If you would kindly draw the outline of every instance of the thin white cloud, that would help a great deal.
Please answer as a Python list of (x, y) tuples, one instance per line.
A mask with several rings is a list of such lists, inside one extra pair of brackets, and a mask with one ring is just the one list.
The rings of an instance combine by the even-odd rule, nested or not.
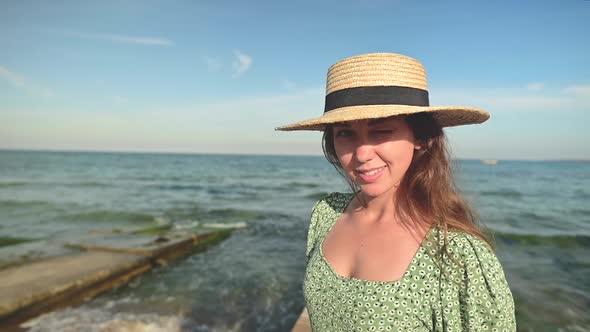
[(492, 112), (499, 112), (508, 111), (515, 112), (538, 111), (573, 111), (587, 108), (590, 103), (590, 85), (581, 85), (555, 89), (550, 92), (543, 90), (532, 91), (528, 87), (518, 88), (438, 88), (440, 89), (433, 88), (430, 93), (431, 105), (462, 105), (480, 107)]
[(286, 153), (321, 154), (321, 133), (289, 134), (274, 131), (275, 127), (299, 120), (321, 115), (323, 108), (323, 87), (294, 91), (278, 95), (255, 96), (231, 99), (216, 103), (204, 103), (191, 105), (158, 107), (142, 107), (140, 112), (135, 106), (127, 112), (121, 112), (112, 108), (93, 112), (76, 109), (47, 108), (43, 111), (22, 109), (0, 108), (0, 136), (4, 134), (4, 140), (0, 139), (0, 148), (19, 148), (101, 150), (154, 151), (252, 153)]
[(99, 40), (103, 40), (112, 42), (130, 44), (134, 44), (148, 46), (170, 46), (174, 45), (173, 41), (165, 38), (156, 37), (148, 36), (133, 36), (113, 34), (93, 33), (86, 33), (71, 31), (66, 31), (65, 34), (82, 38), (88, 39)]
[(216, 72), (220, 70), (223, 66), (221, 61), (219, 58), (215, 57), (213, 57), (205, 56), (204, 58), (203, 56), (205, 63), (206, 61), (207, 67), (209, 72)]
[(590, 85), (576, 85), (578, 86), (573, 86), (565, 88), (564, 91), (565, 93), (572, 94), (579, 96), (590, 98)]
[(530, 91), (539, 91), (543, 89), (544, 88), (544, 84), (539, 82), (532, 82), (534, 83), (530, 83), (527, 85), (527, 89)]
[(234, 70), (234, 77), (238, 76), (244, 73), (249, 70), (252, 64), (253, 60), (253, 58), (237, 50), (234, 53), (235, 58), (233, 63), (232, 66)]
[[(30, 110), (0, 109), (0, 148), (50, 148), (57, 149), (198, 152), (255, 153), (302, 153), (321, 154), (321, 133), (305, 132), (282, 133), (272, 130), (278, 126), (320, 116), (323, 110), (324, 88), (317, 87), (312, 89), (299, 89), (275, 95), (226, 98), (217, 103), (203, 103), (188, 105), (154, 105), (146, 107), (130, 107), (128, 112), (121, 112), (112, 108), (93, 112), (82, 112), (78, 109), (65, 110), (61, 109)], [(497, 117), (482, 132), (478, 126), (467, 126), (451, 129), (450, 134), (456, 156), (475, 158), (545, 158), (562, 158), (583, 159), (590, 155), (589, 147), (571, 142), (587, 141), (587, 134), (579, 130), (565, 130), (569, 135), (547, 135), (542, 131), (531, 134), (523, 122), (518, 124), (519, 129), (505, 117)], [(533, 93), (524, 86), (512, 89), (489, 88), (485, 89), (465, 88), (448, 89), (432, 88), (432, 105), (469, 105), (481, 107), (493, 113), (556, 110), (560, 112), (537, 112), (534, 118), (549, 121), (566, 118), (566, 112), (578, 112), (586, 109), (590, 98), (580, 96), (575, 93), (585, 93), (590, 85), (578, 85), (567, 87), (553, 87), (540, 93)], [(577, 117), (570, 122), (562, 123), (562, 128), (585, 122), (582, 118)], [(566, 103), (573, 107), (561, 107)]]
[(117, 42), (136, 44), (146, 45), (161, 46), (168, 46), (173, 45), (173, 42), (167, 39), (154, 37), (134, 37), (130, 36), (110, 35), (102, 35), (103, 38)]
[(16, 88), (28, 91), (30, 93), (46, 97), (54, 97), (54, 92), (50, 89), (43, 87), (41, 87), (31, 82), (25, 76), (15, 72), (3, 66), (0, 66), (0, 77), (8, 82)]
[(21, 75), (14, 72), (13, 72), (5, 67), (1, 66), (0, 67), (0, 77), (6, 80), (10, 83), (16, 87), (20, 87), (24, 86), (25, 82), (25, 78)]

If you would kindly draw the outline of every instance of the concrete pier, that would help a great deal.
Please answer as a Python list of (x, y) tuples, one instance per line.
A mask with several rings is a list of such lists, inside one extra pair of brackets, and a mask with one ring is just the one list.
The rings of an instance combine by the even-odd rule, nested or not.
[(304, 308), (297, 321), (293, 327), (291, 331), (292, 332), (311, 332), (311, 326), (307, 310)]
[(81, 250), (64, 256), (50, 258), (20, 266), (16, 266), (0, 270), (0, 331), (21, 331), (19, 324), (40, 314), (66, 306), (78, 304), (103, 292), (125, 283), (137, 276), (150, 270), (155, 266), (165, 264), (169, 261), (185, 256), (218, 241), (222, 240), (231, 234), (231, 229), (197, 234), (173, 234), (152, 238), (144, 245), (132, 248), (95, 246), (80, 244), (68, 244), (69, 247)]

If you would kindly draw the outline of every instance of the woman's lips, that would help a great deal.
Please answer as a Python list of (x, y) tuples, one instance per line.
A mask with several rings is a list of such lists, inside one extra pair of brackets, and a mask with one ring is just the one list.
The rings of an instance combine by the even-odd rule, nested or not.
[(367, 183), (371, 183), (375, 181), (380, 177), (383, 172), (385, 168), (385, 166), (381, 166), (383, 167), (369, 169), (365, 170), (355, 170), (355, 172), (363, 181)]

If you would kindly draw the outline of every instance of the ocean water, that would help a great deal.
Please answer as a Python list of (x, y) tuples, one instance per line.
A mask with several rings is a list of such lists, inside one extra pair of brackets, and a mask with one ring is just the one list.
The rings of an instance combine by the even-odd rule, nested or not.
[[(56, 311), (29, 323), (30, 331), (100, 331), (105, 329), (143, 331), (289, 331), (303, 307), (302, 282), (305, 265), (305, 244), (310, 210), (317, 199), (330, 192), (349, 190), (345, 183), (322, 157), (158, 154), (87, 153), (0, 151), (0, 268), (66, 252), (63, 243), (86, 239), (115, 230), (167, 224), (180, 228), (202, 223), (243, 223), (247, 226), (236, 230), (228, 239), (202, 252), (175, 263), (158, 268), (117, 289), (108, 292), (80, 306)], [(461, 160), (456, 162), (458, 184), (465, 196), (475, 207), (483, 224), (494, 234), (497, 251), (516, 301), (518, 329), (522, 331), (590, 331), (590, 163), (578, 162), (501, 161), (496, 165), (485, 165), (477, 161)]]

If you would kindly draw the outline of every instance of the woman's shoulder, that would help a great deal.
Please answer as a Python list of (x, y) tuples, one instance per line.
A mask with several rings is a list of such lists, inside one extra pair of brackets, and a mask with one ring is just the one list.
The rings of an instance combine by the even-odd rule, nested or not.
[(308, 260), (317, 240), (317, 239), (323, 236), (337, 215), (342, 212), (354, 194), (350, 194), (334, 192), (326, 195), (318, 201), (317, 201), (312, 210), (310, 224), (308, 230), (307, 253)]
[(328, 212), (326, 211), (335, 212), (342, 212), (346, 207), (354, 195), (353, 193), (346, 193), (335, 192), (328, 194), (315, 203), (313, 210), (314, 213), (319, 212)]
[(473, 273), (478, 274), (482, 273), (494, 277), (491, 279), (504, 279), (504, 274), (501, 264), (492, 247), (483, 239), (476, 235), (462, 231), (449, 231), (447, 235), (447, 250), (450, 255), (450, 264), (457, 267), (457, 262), (459, 265), (459, 269), (471, 275)]
[(480, 237), (474, 234), (459, 230), (448, 230), (447, 237), (449, 249), (453, 250), (460, 252), (467, 253), (473, 250), (482, 251), (492, 251), (492, 249), (486, 241)]
[(487, 241), (476, 235), (464, 231), (454, 230), (449, 230), (447, 236), (447, 247), (450, 252), (465, 257), (469, 257), (476, 254), (480, 258), (484, 258), (489, 255), (496, 257), (493, 249)]
[(453, 268), (449, 270), (448, 276), (450, 281), (447, 285), (456, 287), (462, 299), (459, 309), (467, 319), (466, 325), (469, 330), (488, 330), (491, 325), (495, 326), (498, 330), (508, 330), (513, 332), (516, 328), (515, 321), (514, 300), (501, 264), (493, 250), (485, 240), (473, 234), (457, 231), (449, 231), (447, 245), (448, 250), (451, 254), (450, 264)]

